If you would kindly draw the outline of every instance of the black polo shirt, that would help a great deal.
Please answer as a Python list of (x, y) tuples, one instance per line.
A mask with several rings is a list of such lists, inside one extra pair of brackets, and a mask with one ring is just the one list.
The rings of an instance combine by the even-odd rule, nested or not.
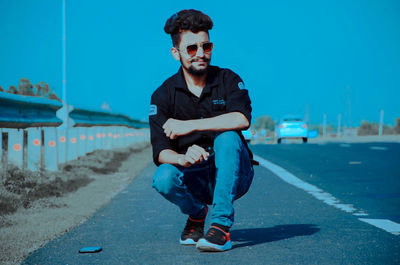
[[(214, 66), (210, 66), (207, 78), (206, 85), (203, 89), (200, 97), (195, 96), (187, 87), (184, 77), (182, 68), (179, 69), (178, 73), (166, 80), (152, 95), (149, 115), (149, 119), (154, 162), (157, 166), (160, 165), (158, 158), (159, 154), (162, 150), (169, 149), (173, 150), (181, 154), (185, 154), (187, 150), (191, 145), (196, 144), (212, 152), (214, 139), (218, 132), (210, 131), (194, 132), (188, 135), (180, 136), (176, 139), (172, 140), (166, 136), (162, 127), (165, 122), (170, 118), (181, 120), (190, 120), (214, 117), (223, 114), (233, 112), (241, 112), (251, 123), (251, 101), (247, 91), (241, 78), (232, 71), (228, 69), (224, 69)], [(251, 157), (253, 157), (241, 132), (237, 131), (246, 146)]]

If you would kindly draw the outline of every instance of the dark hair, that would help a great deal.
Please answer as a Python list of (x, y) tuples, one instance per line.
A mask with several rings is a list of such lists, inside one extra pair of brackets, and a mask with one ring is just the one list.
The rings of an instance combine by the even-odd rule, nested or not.
[(182, 10), (176, 13), (169, 18), (166, 22), (164, 29), (166, 33), (171, 35), (173, 46), (177, 47), (179, 43), (180, 39), (180, 33), (185, 30), (189, 30), (195, 33), (200, 31), (204, 31), (208, 33), (208, 30), (211, 30), (213, 26), (213, 23), (210, 17), (200, 11), (192, 9)]

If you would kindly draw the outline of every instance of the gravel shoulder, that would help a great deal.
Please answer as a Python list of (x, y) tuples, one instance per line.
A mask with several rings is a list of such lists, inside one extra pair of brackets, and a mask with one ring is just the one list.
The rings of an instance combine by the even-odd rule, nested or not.
[(64, 194), (63, 196), (42, 198), (34, 201), (29, 208), (20, 207), (17, 211), (11, 214), (0, 216), (0, 264), (18, 264), (22, 260), (31, 252), (39, 248), (49, 241), (61, 235), (70, 230), (74, 227), (84, 222), (90, 217), (100, 208), (106, 204), (132, 181), (139, 172), (151, 163), (151, 147), (147, 144), (130, 154), (122, 163), (117, 172), (106, 174), (94, 174), (90, 175), (91, 182), (86, 185), (81, 187), (75, 191)]

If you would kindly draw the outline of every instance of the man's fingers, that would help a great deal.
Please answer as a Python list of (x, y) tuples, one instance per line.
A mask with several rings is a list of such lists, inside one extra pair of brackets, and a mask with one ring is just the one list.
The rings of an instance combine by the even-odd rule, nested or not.
[(165, 130), (168, 126), (168, 122), (169, 124), (168, 119), (163, 125), (162, 128)]
[(209, 154), (206, 150), (205, 152), (205, 149), (197, 145), (192, 145), (193, 149), (199, 152), (200, 152), (201, 155), (206, 159), (208, 159)]
[(202, 157), (201, 154), (196, 154), (196, 153), (192, 151), (188, 151), (186, 155), (193, 159), (195, 163), (200, 162), (202, 161)]
[(196, 161), (191, 157), (187, 155), (184, 156), (186, 157), (184, 157), (186, 161), (192, 164), (195, 164)]
[(169, 138), (172, 132), (173, 131), (167, 129), (164, 131), (167, 137)]
[(191, 146), (191, 147), (188, 148), (188, 152), (189, 152), (194, 154), (198, 157), (202, 156), (202, 152), (196, 148), (195, 148)]

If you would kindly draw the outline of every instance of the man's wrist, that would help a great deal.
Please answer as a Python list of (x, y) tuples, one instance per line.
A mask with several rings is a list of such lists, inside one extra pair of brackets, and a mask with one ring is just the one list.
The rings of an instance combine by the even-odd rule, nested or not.
[(199, 128), (198, 129), (199, 122), (202, 120), (187, 120), (186, 123), (187, 121), (187, 125), (190, 130), (190, 133), (197, 131)]

